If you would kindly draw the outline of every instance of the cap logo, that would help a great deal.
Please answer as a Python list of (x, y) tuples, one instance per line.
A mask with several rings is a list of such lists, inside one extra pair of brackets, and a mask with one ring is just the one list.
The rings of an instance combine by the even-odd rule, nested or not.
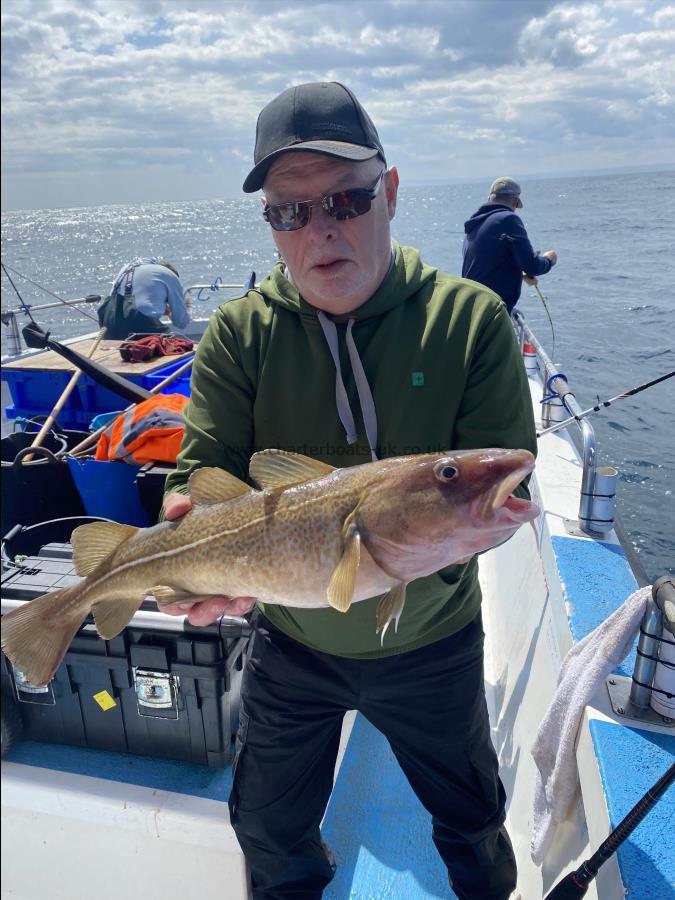
[(315, 132), (330, 131), (336, 131), (344, 133), (350, 133), (349, 129), (339, 123), (327, 121), (329, 122), (320, 122), (312, 123), (310, 130)]

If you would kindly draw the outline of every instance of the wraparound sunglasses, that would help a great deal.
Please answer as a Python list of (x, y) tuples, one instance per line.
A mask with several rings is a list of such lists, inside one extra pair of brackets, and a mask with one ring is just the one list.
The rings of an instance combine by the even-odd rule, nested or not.
[(356, 188), (336, 192), (315, 200), (300, 201), (275, 205), (265, 204), (262, 217), (269, 223), (273, 230), (286, 232), (300, 229), (307, 225), (310, 220), (312, 206), (321, 206), (328, 215), (339, 220), (353, 219), (367, 213), (371, 208), (372, 200), (377, 196), (386, 170), (383, 170), (372, 188)]

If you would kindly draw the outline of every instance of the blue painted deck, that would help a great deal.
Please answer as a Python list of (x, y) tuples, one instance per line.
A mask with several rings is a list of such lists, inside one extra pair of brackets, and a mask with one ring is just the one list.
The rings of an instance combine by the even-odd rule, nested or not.
[[(620, 606), (637, 588), (637, 583), (620, 547), (602, 542), (568, 537), (553, 537), (552, 542), (567, 605), (570, 629), (576, 643), (594, 629)], [(667, 735), (592, 719), (590, 728), (612, 827), (616, 827), (620, 821), (667, 769), (675, 755), (675, 735)], [(671, 788), (619, 849), (617, 855), (622, 878), (628, 897), (638, 900), (668, 900), (675, 897), (675, 788)], [(631, 677), (635, 659), (635, 648), (615, 671), (622, 676)]]
[[(596, 720), (590, 722), (590, 729), (606, 793), (606, 800), (612, 828), (616, 827), (650, 787), (661, 777), (675, 760), (675, 737), (652, 733)], [(636, 900), (668, 900), (675, 897), (675, 785), (671, 787), (618, 849), (618, 860), (624, 884), (627, 888), (627, 896)]]
[[(638, 585), (620, 547), (599, 541), (553, 536), (551, 539), (564, 592), (569, 609), (569, 625), (575, 644), (603, 622), (637, 589)], [(630, 678), (634, 665), (635, 655), (633, 650), (616, 672)]]
[[(446, 870), (431, 840), (431, 818), (414, 795), (385, 738), (361, 716), (357, 716), (324, 823), (323, 835), (335, 854), (338, 869), (334, 880), (324, 893), (325, 900), (431, 900), (454, 897), (448, 886)], [(231, 790), (231, 767), (215, 770), (204, 766), (119, 753), (35, 742), (24, 742), (16, 746), (5, 758), (11, 762), (225, 802)]]
[[(339, 870), (324, 894), (326, 900), (431, 900), (454, 896), (448, 887), (445, 869), (431, 840), (431, 821), (410, 788), (385, 738), (362, 717), (357, 716), (324, 823), (324, 836), (335, 854)], [(9, 761), (226, 802), (231, 788), (231, 768), (213, 770), (205, 766), (95, 750), (28, 742), (19, 745), (6, 757)], [(601, 542), (554, 536), (552, 541), (570, 615), (568, 620), (576, 642), (610, 615), (638, 587), (620, 548)], [(675, 754), (675, 737), (592, 720), (591, 731), (613, 828), (663, 772)], [(617, 852), (620, 868), (629, 897), (641, 900), (667, 900), (675, 897), (675, 860), (672, 852), (675, 829), (675, 789), (669, 791)], [(629, 657), (617, 671), (630, 676), (634, 662)]]
[(386, 739), (358, 714), (322, 828), (324, 838), (334, 852), (338, 866), (335, 878), (324, 892), (325, 900), (419, 900), (455, 897), (448, 884), (447, 871), (431, 839), (431, 818), (415, 796), (400, 768)]

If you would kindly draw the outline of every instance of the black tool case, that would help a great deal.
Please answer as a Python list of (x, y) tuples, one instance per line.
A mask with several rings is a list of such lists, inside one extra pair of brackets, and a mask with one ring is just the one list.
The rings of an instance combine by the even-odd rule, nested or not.
[[(2, 653), (3, 756), (17, 738), (168, 758), (221, 767), (229, 761), (232, 738), (237, 728), (240, 686), (251, 627), (245, 619), (225, 617), (210, 627), (194, 628), (184, 619), (158, 613), (155, 601), (146, 601), (127, 628), (108, 642), (98, 637), (91, 619), (78, 632), (53, 680), (45, 688), (29, 685)], [(73, 528), (91, 518), (54, 520), (27, 528), (18, 526), (4, 538), (1, 589), (3, 615), (18, 604), (80, 580), (74, 574), (71, 545), (66, 542)]]

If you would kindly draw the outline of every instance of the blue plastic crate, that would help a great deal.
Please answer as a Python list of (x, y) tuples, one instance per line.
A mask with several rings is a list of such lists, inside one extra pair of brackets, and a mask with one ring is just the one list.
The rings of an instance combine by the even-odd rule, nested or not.
[[(78, 385), (81, 407), (90, 413), (92, 417), (100, 413), (115, 411), (128, 404), (120, 396), (96, 383), (87, 376), (81, 376)], [(175, 360), (150, 373), (135, 375), (124, 375), (128, 380), (149, 391), (162, 381), (175, 370), (189, 361), (190, 357), (181, 357), (181, 360)], [(183, 394), (189, 397), (189, 381), (190, 369), (167, 387), (166, 392)]]
[[(84, 430), (88, 429), (92, 417), (91, 413), (81, 410), (77, 410), (69, 409), (64, 406), (57, 416), (56, 421), (63, 428), (71, 430)], [(37, 416), (47, 417), (51, 413), (52, 409), (28, 408), (20, 407), (14, 404), (5, 407), (5, 414), (8, 419), (13, 420), (18, 418), (31, 419)]]
[[(83, 375), (78, 382), (77, 388), (79, 399), (80, 407), (88, 413), (90, 419), (98, 414), (115, 411), (127, 406), (130, 401), (122, 397), (117, 393), (95, 382), (88, 376)], [(125, 376), (126, 379), (147, 390), (147, 377), (139, 376)]]
[[(4, 368), (2, 372), (2, 380), (7, 382), (14, 403), (6, 408), (6, 416), (11, 419), (21, 416), (26, 418), (49, 415), (72, 376), (72, 372), (55, 370), (34, 371)], [(65, 428), (77, 429), (89, 426), (90, 421), (98, 414), (117, 411), (127, 406), (128, 402), (118, 394), (100, 385), (83, 373), (64, 404), (56, 420)], [(194, 354), (168, 363), (150, 373), (125, 376), (130, 381), (147, 390), (151, 390), (171, 373), (194, 357)], [(165, 388), (167, 392), (190, 396), (190, 369)]]
[[(15, 407), (27, 410), (33, 410), (35, 414), (48, 414), (54, 406), (71, 379), (73, 372), (56, 370), (42, 371), (36, 370), (3, 368), (1, 376), (3, 381), (7, 383)], [(65, 405), (72, 409), (82, 410), (82, 406), (78, 393), (75, 389), (67, 400)]]
[[(179, 376), (159, 393), (179, 393), (189, 398), (191, 393), (190, 384), (191, 369), (189, 369)], [(171, 371), (163, 370), (161, 374), (154, 374), (148, 377), (148, 389), (151, 390), (171, 373)]]

